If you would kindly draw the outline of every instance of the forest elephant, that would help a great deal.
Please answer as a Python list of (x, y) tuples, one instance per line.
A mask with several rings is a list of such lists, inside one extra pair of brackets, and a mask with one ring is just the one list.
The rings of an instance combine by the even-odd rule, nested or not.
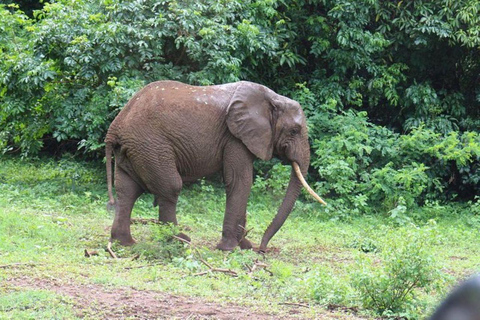
[[(190, 182), (222, 170), (226, 191), (226, 206), (221, 240), (216, 247), (222, 250), (232, 250), (238, 246), (243, 249), (253, 248), (251, 242), (245, 238), (246, 210), (253, 179), (253, 163), (256, 157), (266, 161), (275, 156), (292, 164), (290, 179), (283, 202), (273, 220), (263, 235), (259, 250), (264, 253), (268, 243), (283, 224), (290, 213), (303, 185), (318, 201), (325, 203), (308, 186), (303, 178), (309, 166), (310, 154), (305, 116), (298, 102), (278, 94), (263, 85), (244, 81), (222, 85), (204, 86), (193, 86), (174, 81), (158, 81), (148, 85), (134, 95), (110, 125), (106, 137), (106, 164), (108, 183), (109, 205), (115, 207), (115, 215), (111, 231), (111, 240), (118, 240), (123, 246), (135, 243), (130, 230), (130, 216), (135, 201), (143, 192), (154, 194), (154, 206), (159, 205), (159, 221), (177, 224), (176, 205), (183, 182)], [(115, 167), (114, 180), (117, 200), (112, 195), (112, 152), (115, 157)], [(189, 240), (188, 236), (181, 234), (183, 238)]]

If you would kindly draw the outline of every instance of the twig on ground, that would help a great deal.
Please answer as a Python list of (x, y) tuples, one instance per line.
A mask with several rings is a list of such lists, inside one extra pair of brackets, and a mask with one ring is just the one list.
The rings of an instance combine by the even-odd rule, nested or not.
[(160, 265), (162, 264), (148, 264), (148, 265), (132, 266), (128, 267), (124, 267), (124, 269), (129, 270), (133, 269), (137, 269), (149, 267)]
[(24, 266), (33, 266), (39, 265), (35, 263), (11, 263), (13, 264), (0, 265), (0, 269), (12, 268)]
[(202, 258), (199, 258), (200, 261), (210, 269), (214, 269), (214, 267), (213, 267), (207, 262)]
[(191, 243), (187, 240), (175, 235), (172, 236), (172, 237), (178, 240), (187, 244), (191, 245)]
[(111, 248), (112, 244), (112, 243), (110, 240), (107, 245), (107, 250), (108, 252), (112, 258), (117, 259), (117, 257), (114, 252), (113, 252)]
[(140, 255), (141, 254), (136, 254), (135, 256), (130, 259), (133, 261), (139, 259)]
[(311, 306), (307, 304), (298, 303), (284, 302), (282, 303), (278, 303), (281, 305), (286, 305), (290, 306), (303, 307), (308, 308)]
[(86, 249), (85, 248), (84, 253), (85, 257), (97, 256), (99, 255), (98, 251), (95, 250), (89, 251)]
[(251, 267), (249, 265), (245, 264), (244, 264), (247, 269), (249, 270), (248, 274), (251, 275), (255, 270), (259, 269), (259, 268), (264, 270), (272, 276), (273, 276), (273, 272), (272, 272), (266, 268), (268, 268), (268, 265), (262, 262), (258, 261), (258, 258)]
[(243, 228), (243, 234), (240, 240), (241, 241), (246, 238), (249, 233), (254, 229), (253, 227), (247, 230), (244, 226), (240, 225), (238, 225), (242, 230)]
[(217, 268), (213, 267), (208, 270), (209, 271), (204, 271), (190, 275), (193, 276), (200, 276), (208, 274), (212, 272), (216, 272), (223, 273), (236, 277), (238, 277), (238, 273), (233, 270), (229, 269)]
[[(193, 276), (200, 276), (205, 275), (209, 273), (209, 271), (205, 271), (197, 273), (190, 275)], [(188, 275), (183, 276), (185, 277)]]
[(233, 270), (229, 269), (218, 268), (214, 267), (210, 264), (204, 259), (203, 259), (202, 255), (199, 250), (195, 247), (188, 241), (180, 237), (173, 235), (173, 239), (174, 238), (187, 244), (192, 248), (194, 254), (197, 258), (197, 259), (210, 269), (208, 270), (210, 271), (200, 272), (192, 275), (195, 276), (204, 275), (209, 273), (210, 272), (218, 272), (228, 274), (232, 276), (237, 277), (238, 273)]

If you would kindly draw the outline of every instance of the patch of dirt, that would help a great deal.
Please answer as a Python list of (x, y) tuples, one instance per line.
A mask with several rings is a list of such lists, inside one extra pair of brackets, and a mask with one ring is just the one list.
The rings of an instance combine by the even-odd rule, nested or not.
[(347, 319), (351, 320), (365, 319), (351, 314), (358, 310), (350, 310), (337, 306), (329, 306), (329, 310), (313, 308), (307, 305), (292, 303), (285, 303), (283, 314), (271, 314), (231, 303), (222, 304), (213, 302), (208, 302), (199, 298), (176, 295), (150, 290), (139, 290), (128, 287), (107, 287), (96, 284), (82, 284), (63, 279), (44, 279), (32, 278), (24, 276), (7, 279), (7, 288), (14, 289), (34, 289), (47, 290), (72, 299), (77, 315), (82, 318), (107, 319), (175, 319), (200, 320), (209, 319), (230, 320), (257, 319), (261, 320), (270, 319)]
[[(28, 289), (39, 289), (48, 290), (72, 298), (79, 317), (91, 317), (107, 319), (123, 319), (127, 318), (144, 319), (230, 319), (298, 319), (298, 316), (293, 317), (273, 315), (255, 311), (245, 307), (230, 304), (226, 305), (204, 301), (198, 298), (187, 297), (146, 290), (138, 290), (131, 288), (110, 288), (95, 284), (81, 284), (56, 280), (24, 278), (9, 279), (7, 286)], [(290, 314), (298, 313), (295, 311)]]

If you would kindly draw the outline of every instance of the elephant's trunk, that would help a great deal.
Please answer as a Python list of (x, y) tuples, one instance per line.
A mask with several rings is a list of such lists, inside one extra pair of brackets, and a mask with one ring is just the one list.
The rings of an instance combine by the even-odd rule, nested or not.
[(265, 252), (268, 243), (284, 223), (289, 215), (301, 190), (302, 184), (306, 189), (316, 200), (325, 205), (326, 204), (311, 188), (304, 179), (304, 175), (306, 175), (309, 164), (309, 150), (307, 146), (303, 159), (298, 163), (292, 160), (292, 167), (289, 184), (283, 201), (276, 215), (264, 234), (259, 249), (260, 252)]
[(280, 207), (276, 215), (271, 223), (268, 227), (264, 234), (259, 248), (259, 252), (265, 252), (267, 245), (270, 240), (276, 233), (284, 223), (289, 215), (301, 190), (302, 185), (300, 181), (296, 175), (292, 167), (289, 184), (287, 188), (286, 194)]

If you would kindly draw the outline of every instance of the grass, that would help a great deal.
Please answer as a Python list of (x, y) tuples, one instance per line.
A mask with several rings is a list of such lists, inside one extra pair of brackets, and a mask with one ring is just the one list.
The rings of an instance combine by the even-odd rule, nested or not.
[[(139, 244), (126, 248), (114, 244), (113, 249), (121, 259), (113, 260), (105, 250), (113, 215), (104, 209), (107, 201), (105, 175), (102, 164), (78, 162), (67, 158), (57, 161), (44, 159), (27, 161), (5, 156), (0, 161), (0, 319), (53, 318), (72, 319), (78, 317), (77, 307), (70, 297), (55, 293), (51, 290), (8, 285), (10, 279), (57, 279), (82, 285), (97, 285), (109, 288), (131, 287), (140, 290), (151, 290), (173, 294), (199, 297), (208, 301), (231, 302), (257, 310), (282, 314), (288, 311), (284, 304), (308, 305), (300, 311), (303, 318), (314, 318), (321, 314), (334, 316), (375, 318), (380, 315), (387, 317), (390, 311), (380, 310), (367, 302), (369, 293), (362, 290), (356, 279), (363, 275), (365, 281), (371, 281), (378, 271), (383, 278), (386, 273), (398, 247), (404, 258), (395, 267), (407, 266), (414, 252), (409, 257), (408, 246), (415, 240), (423, 249), (421, 263), (429, 284), (415, 289), (396, 314), (409, 318), (421, 318), (429, 314), (454, 283), (478, 271), (480, 263), (480, 217), (467, 205), (442, 205), (434, 203), (411, 213), (406, 222), (393, 219), (386, 215), (354, 216), (341, 220), (309, 200), (299, 201), (287, 222), (269, 244), (270, 253), (263, 257), (251, 251), (218, 252), (214, 247), (220, 238), (225, 200), (224, 191), (215, 183), (205, 181), (185, 187), (178, 203), (179, 228), (193, 239), (191, 246), (171, 240), (170, 235), (176, 232), (175, 228), (150, 224), (134, 224), (131, 231)], [(257, 187), (251, 195), (248, 208), (249, 237), (257, 246), (282, 199)], [(152, 196), (144, 195), (135, 205), (133, 217), (156, 218), (158, 209), (152, 207)], [(232, 270), (237, 276), (219, 272), (209, 272), (203, 260), (213, 267)], [(88, 258), (84, 256), (84, 249), (97, 251), (98, 255)]]

